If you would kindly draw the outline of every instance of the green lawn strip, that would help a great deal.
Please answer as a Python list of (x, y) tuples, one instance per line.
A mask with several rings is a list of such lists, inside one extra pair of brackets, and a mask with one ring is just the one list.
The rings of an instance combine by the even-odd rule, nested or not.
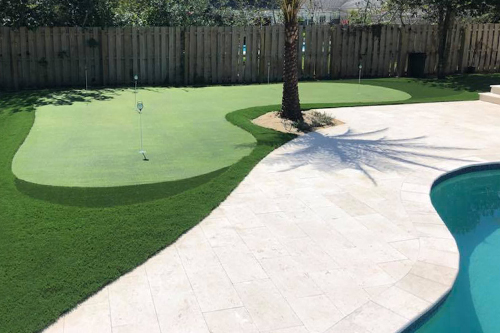
[[(14, 154), (29, 132), (34, 120), (33, 106), (25, 100), (36, 98), (35, 93), (20, 93), (4, 97), (0, 104), (0, 308), (0, 332), (31, 332), (41, 330), (77, 304), (123, 274), (129, 271), (174, 241), (182, 234), (194, 226), (219, 205), (259, 161), (276, 148), (294, 137), (256, 126), (249, 121), (264, 113), (278, 109), (278, 105), (244, 109), (227, 114), (226, 118), (232, 123), (251, 133), (257, 139), (257, 144), (250, 154), (201, 185), (165, 198), (140, 203), (111, 207), (87, 208), (85, 202), (78, 206), (67, 206), (33, 198), (19, 191), (19, 185), (11, 171), (11, 165)], [(439, 101), (455, 100), (456, 96), (473, 99), (474, 92), (470, 94), (449, 88), (438, 88), (442, 95), (433, 97)], [(422, 89), (424, 82), (390, 79), (387, 84), (397, 83), (398, 88), (407, 91)], [(351, 106), (356, 103), (336, 104), (304, 104), (303, 108)], [(121, 188), (116, 186), (109, 196), (120, 196)], [(383, 80), (368, 80), (364, 82), (384, 85)], [(413, 97), (407, 102), (421, 102), (427, 99)]]

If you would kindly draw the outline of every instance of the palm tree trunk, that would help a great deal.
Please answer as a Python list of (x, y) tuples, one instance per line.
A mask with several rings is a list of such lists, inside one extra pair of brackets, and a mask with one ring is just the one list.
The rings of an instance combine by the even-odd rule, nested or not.
[(285, 42), (284, 63), (283, 78), (284, 82), (283, 89), (282, 107), (281, 112), (281, 117), (295, 121), (299, 120), (303, 120), (300, 105), (298, 86), (297, 44), (298, 38), (298, 22), (296, 17), (291, 20), (285, 20)]

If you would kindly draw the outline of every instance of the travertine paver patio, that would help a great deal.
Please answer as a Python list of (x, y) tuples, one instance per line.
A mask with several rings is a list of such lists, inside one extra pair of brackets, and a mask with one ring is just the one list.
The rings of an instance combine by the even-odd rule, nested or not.
[(348, 124), (301, 137), (274, 152), (261, 162), (221, 206), (206, 219), (176, 242), (138, 268), (111, 284), (50, 327), (46, 332), (164, 332), (200, 332), (227, 333), (248, 332), (289, 333), (318, 332), (391, 332), (400, 330), (445, 294), (453, 284), (458, 265), (458, 255), (455, 242), (431, 205), (428, 193), (434, 179), (448, 170), (479, 162), (500, 160), (500, 106), (481, 102), (443, 103), (333, 109), (327, 111)]

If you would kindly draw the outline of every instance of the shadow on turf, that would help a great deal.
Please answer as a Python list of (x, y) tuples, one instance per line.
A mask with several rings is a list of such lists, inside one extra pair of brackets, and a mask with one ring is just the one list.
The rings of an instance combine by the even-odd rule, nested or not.
[(16, 178), (15, 183), (17, 188), (20, 192), (33, 198), (58, 204), (72, 206), (95, 208), (100, 208), (127, 205), (147, 202), (172, 196), (197, 187), (210, 181), (225, 172), (228, 168), (223, 168), (213, 172), (191, 178), (173, 181), (149, 184), (114, 187), (66, 187), (42, 185), (28, 182)]
[[(5, 93), (0, 101), (0, 113), (5, 109), (10, 109), (12, 113), (24, 111), (32, 112), (37, 107), (47, 105), (72, 105), (73, 103), (82, 102), (103, 101), (110, 100), (119, 95), (119, 93), (131, 89), (129, 88), (99, 88), (101, 89), (89, 90), (79, 90), (73, 89), (55, 90), (25, 91), (18, 93)], [(153, 91), (155, 89), (146, 87), (144, 88), (138, 88), (138, 90), (146, 90)]]
[(500, 83), (500, 74), (472, 74), (468, 75), (456, 75), (447, 77), (446, 80), (441, 81), (434, 79), (420, 79), (423, 84), (432, 86), (434, 88), (447, 88), (452, 89), (457, 91), (480, 92), (490, 92), (490, 85)]

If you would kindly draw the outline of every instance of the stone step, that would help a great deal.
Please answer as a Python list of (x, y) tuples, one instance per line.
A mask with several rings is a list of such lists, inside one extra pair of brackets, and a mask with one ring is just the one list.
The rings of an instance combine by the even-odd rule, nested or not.
[(500, 95), (500, 85), (491, 85), (491, 93)]
[(480, 93), (480, 100), (486, 102), (488, 102), (500, 105), (500, 96), (499, 94), (489, 93)]

